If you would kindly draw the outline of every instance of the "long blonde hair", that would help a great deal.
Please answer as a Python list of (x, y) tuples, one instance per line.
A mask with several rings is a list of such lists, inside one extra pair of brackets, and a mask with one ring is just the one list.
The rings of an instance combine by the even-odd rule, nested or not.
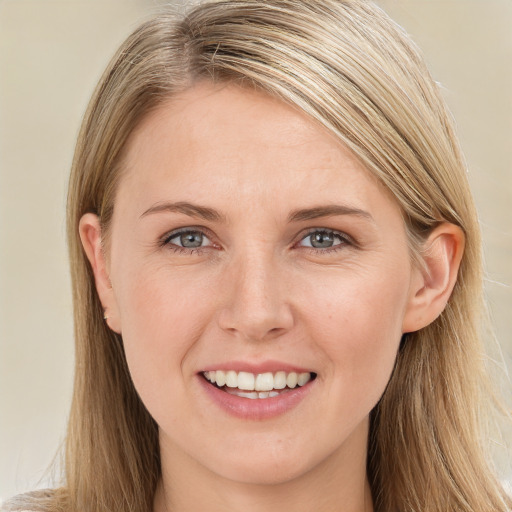
[(487, 464), (480, 418), (487, 400), (479, 326), (482, 307), (481, 243), (477, 219), (466, 176), (466, 169), (447, 108), (414, 43), (382, 10), (366, 0), (214, 0), (197, 5), (183, 14), (164, 11), (137, 29), (124, 43), (105, 72), (90, 103), (79, 135), (69, 187), (68, 230), (75, 314), (76, 358), (75, 386), (67, 439), (65, 486), (44, 500), (46, 510), (65, 510), (69, 512), (150, 511), (160, 473), (158, 429), (134, 389), (125, 361), (122, 339), (105, 325), (91, 270), (78, 237), (78, 222), (85, 212), (97, 213), (107, 234), (114, 206), (115, 189), (123, 171), (122, 159), (127, 139), (141, 119), (165, 100), (199, 80), (228, 81), (259, 89), (296, 107), (339, 139), (386, 185), (401, 206), (414, 260), (421, 265), (420, 245), (426, 234), (443, 220), (461, 226), (467, 240), (456, 286), (444, 313), (428, 327), (403, 337), (392, 379), (371, 417), (368, 471), (376, 512), (505, 511), (512, 505)]

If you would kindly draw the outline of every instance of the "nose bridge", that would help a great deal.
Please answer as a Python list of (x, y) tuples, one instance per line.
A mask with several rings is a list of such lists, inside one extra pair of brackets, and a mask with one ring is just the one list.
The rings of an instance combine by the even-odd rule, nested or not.
[(262, 254), (264, 251), (258, 251), (258, 253), (245, 256), (240, 263), (239, 272), (240, 278), (237, 283), (237, 293), (239, 300), (249, 302), (253, 306), (260, 306), (262, 310), (270, 310), (272, 305), (276, 302), (276, 296), (279, 286), (275, 270), (275, 263), (271, 257), (267, 254)]
[(279, 335), (292, 326), (293, 322), (292, 313), (286, 295), (286, 291), (283, 281), (283, 275), (278, 260), (266, 244), (261, 244), (257, 247), (253, 246), (240, 253), (231, 263), (230, 276), (233, 285), (229, 287), (230, 295), (221, 316), (221, 327), (231, 332), (235, 332), (244, 337), (251, 340), (258, 340)]

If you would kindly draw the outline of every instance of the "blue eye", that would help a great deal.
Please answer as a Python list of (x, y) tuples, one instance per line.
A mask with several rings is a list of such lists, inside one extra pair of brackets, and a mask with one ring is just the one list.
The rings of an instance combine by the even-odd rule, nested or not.
[(188, 251), (193, 252), (208, 246), (211, 245), (211, 241), (207, 238), (203, 232), (198, 230), (192, 230), (189, 229), (172, 233), (165, 237), (161, 244), (171, 246), (175, 251), (180, 252)]
[(300, 244), (301, 246), (311, 248), (318, 251), (328, 252), (328, 250), (337, 250), (337, 247), (345, 245), (349, 243), (348, 237), (335, 231), (321, 229), (317, 229), (310, 232), (301, 240)]
[[(186, 253), (190, 254), (195, 253), (199, 254), (205, 249), (214, 245), (204, 232), (198, 229), (193, 229), (188, 228), (167, 234), (162, 238), (161, 245), (169, 248), (178, 253)], [(348, 245), (352, 245), (352, 239), (347, 235), (336, 231), (325, 229), (314, 229), (309, 232), (299, 241), (298, 246), (303, 247), (317, 253), (326, 253), (339, 250)]]

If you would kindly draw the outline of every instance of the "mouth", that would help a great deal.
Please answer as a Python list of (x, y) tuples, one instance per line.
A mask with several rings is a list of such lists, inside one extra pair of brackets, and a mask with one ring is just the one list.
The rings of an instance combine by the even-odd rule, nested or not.
[(218, 389), (232, 395), (248, 399), (265, 399), (277, 397), (286, 394), (298, 387), (303, 387), (311, 381), (315, 379), (317, 375), (313, 372), (287, 372), (283, 371), (259, 373), (257, 374), (242, 371), (238, 372), (231, 370), (215, 370), (202, 372), (202, 375), (207, 382)]

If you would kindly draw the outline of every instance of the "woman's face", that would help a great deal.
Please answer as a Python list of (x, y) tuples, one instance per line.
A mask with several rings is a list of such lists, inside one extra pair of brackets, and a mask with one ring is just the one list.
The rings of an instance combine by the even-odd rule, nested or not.
[[(219, 86), (203, 83), (174, 98), (145, 119), (131, 138), (125, 160), (125, 171), (116, 196), (107, 266), (112, 288), (110, 298), (103, 300), (112, 327), (122, 333), (129, 368), (138, 394), (160, 427), (162, 456), (181, 466), (240, 481), (273, 483), (348, 463), (364, 471), (369, 414), (382, 395), (391, 374), (402, 333), (407, 330), (408, 307), (418, 283), (418, 273), (412, 266), (403, 222), (398, 205), (386, 191), (340, 143), (296, 110), (263, 94), (229, 85)], [(302, 374), (304, 385), (294, 387), (294, 373)], [(256, 383), (262, 394), (251, 390)]]

